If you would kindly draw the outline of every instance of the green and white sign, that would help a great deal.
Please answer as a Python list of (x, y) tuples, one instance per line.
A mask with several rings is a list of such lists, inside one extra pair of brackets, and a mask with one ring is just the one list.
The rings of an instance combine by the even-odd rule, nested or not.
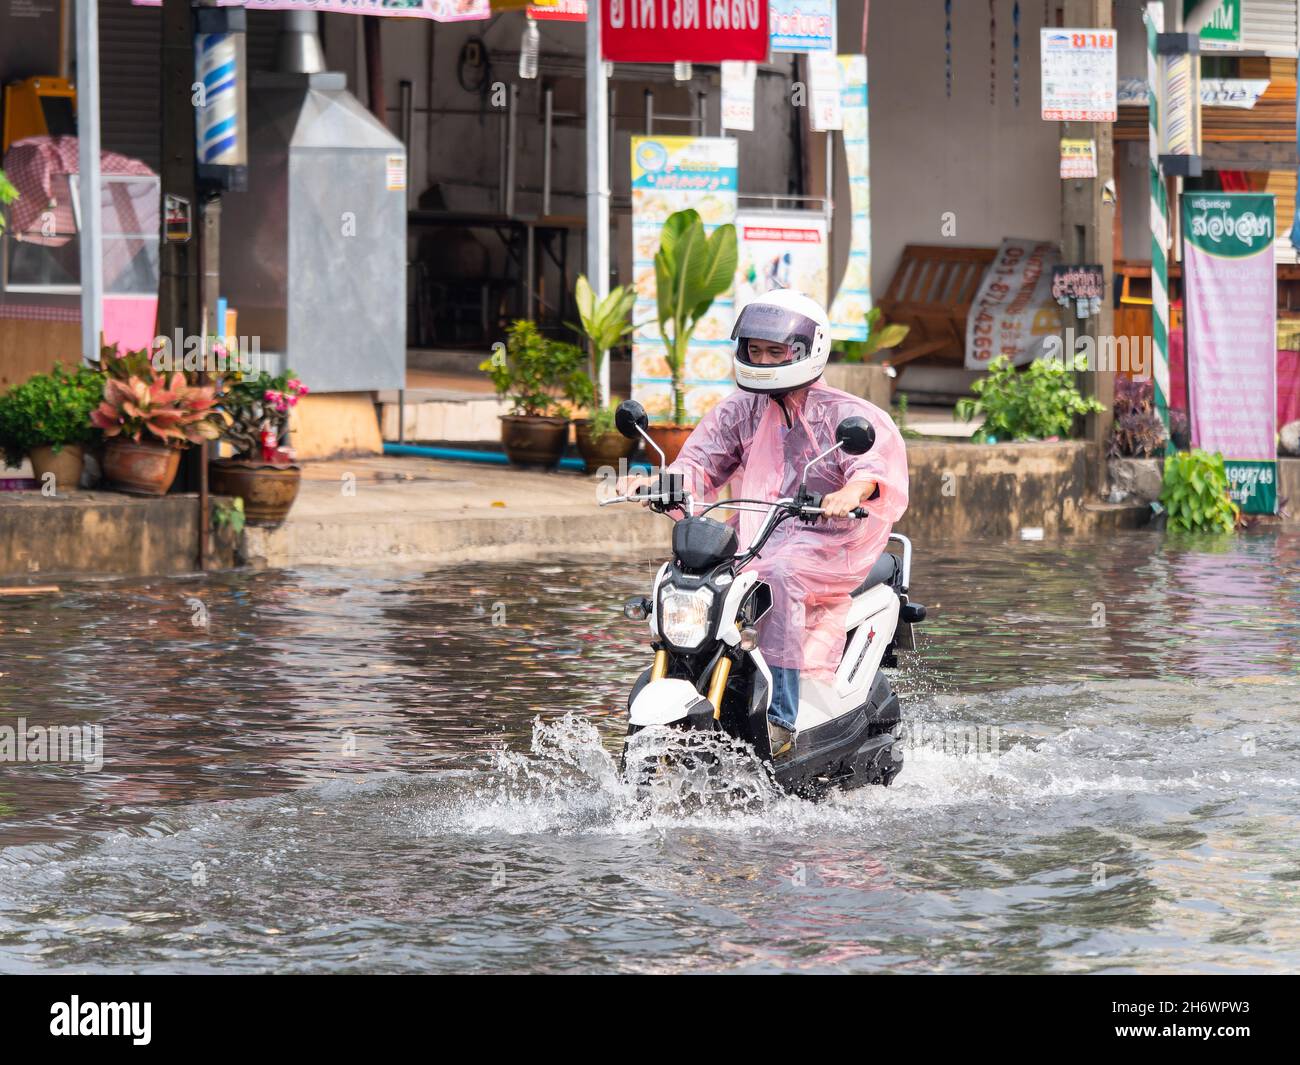
[(1277, 286), (1274, 254), (1275, 206), (1272, 194), (1204, 192), (1182, 196), (1182, 229), (1184, 237), (1184, 292), (1189, 416), (1193, 446), (1223, 454), (1233, 500), (1247, 513), (1274, 514), (1277, 510), (1277, 387), (1276, 318)]
[[(1236, 47), (1240, 46), (1242, 17), (1241, 6), (1242, 0), (1221, 0), (1199, 33), (1203, 46), (1210, 50)], [(1196, 0), (1184, 0), (1184, 15), (1189, 14)]]

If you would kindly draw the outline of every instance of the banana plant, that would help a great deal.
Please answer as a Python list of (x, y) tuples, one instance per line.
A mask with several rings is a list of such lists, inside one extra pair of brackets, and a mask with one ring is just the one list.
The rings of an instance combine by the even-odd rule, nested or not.
[[(575, 299), (583, 332), (588, 341), (589, 374), (594, 390), (598, 392), (600, 372), (608, 351), (634, 330), (629, 316), (636, 299), (635, 287), (630, 285), (618, 286), (600, 300), (584, 275), (579, 275), (575, 287)], [(607, 404), (609, 396), (599, 395), (600, 403)]]
[(720, 226), (707, 237), (698, 212), (689, 209), (674, 213), (665, 221), (655, 262), (658, 326), (666, 348), (666, 356), (672, 379), (674, 423), (684, 426), (686, 419), (681, 379), (688, 347), (699, 322), (709, 310), (714, 299), (732, 288), (737, 264), (737, 240), (735, 227), (730, 224)]
[(0, 235), (4, 232), (6, 224), (6, 217), (2, 208), (15, 201), (19, 195), (17, 188), (8, 180), (4, 171), (0, 168)]
[(885, 324), (880, 307), (872, 307), (867, 315), (868, 339), (864, 341), (839, 341), (835, 346), (835, 350), (840, 351), (844, 362), (857, 363), (869, 361), (878, 351), (895, 347), (905, 339), (910, 330), (909, 326), (896, 323)]

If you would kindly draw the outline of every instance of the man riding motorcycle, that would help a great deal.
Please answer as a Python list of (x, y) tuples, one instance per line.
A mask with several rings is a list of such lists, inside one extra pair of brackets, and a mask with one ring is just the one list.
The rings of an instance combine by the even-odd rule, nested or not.
[[(808, 491), (822, 495), (823, 520), (810, 524), (794, 521), (783, 523), (749, 567), (770, 584), (774, 604), (760, 625), (759, 644), (773, 676), (773, 693), (768, 721), (774, 758), (790, 752), (794, 744), (801, 672), (831, 682), (843, 651), (844, 624), (852, 591), (882, 553), (893, 525), (906, 509), (908, 494), (907, 462), (902, 436), (888, 414), (865, 400), (833, 388), (820, 381), (830, 354), (830, 322), (826, 313), (813, 299), (791, 290), (774, 290), (743, 307), (733, 329), (735, 378), (739, 389), (701, 419), (668, 471), (683, 474), (686, 488), (696, 500), (711, 501), (728, 481), (737, 485), (733, 496), (748, 499), (776, 499), (796, 496), (807, 463), (834, 445), (836, 425), (849, 416), (865, 416), (875, 428), (875, 446), (859, 457), (839, 450), (809, 471)], [(764, 515), (744, 510), (739, 515), (741, 542), (752, 542)], [(633, 476), (619, 482), (622, 495), (653, 479)], [(859, 505), (868, 509), (867, 519), (847, 517)]]

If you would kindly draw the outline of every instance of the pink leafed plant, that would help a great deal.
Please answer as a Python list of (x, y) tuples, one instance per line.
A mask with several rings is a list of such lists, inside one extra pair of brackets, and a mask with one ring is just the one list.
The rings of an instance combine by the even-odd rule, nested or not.
[(205, 440), (216, 440), (220, 435), (220, 414), (215, 410), (216, 396), (214, 387), (189, 385), (183, 373), (175, 372), (169, 376), (159, 374), (151, 380), (133, 375), (125, 379), (109, 377), (105, 380), (103, 400), (91, 414), (91, 422), (108, 437), (123, 436), (140, 444), (147, 436), (172, 447), (180, 448)]

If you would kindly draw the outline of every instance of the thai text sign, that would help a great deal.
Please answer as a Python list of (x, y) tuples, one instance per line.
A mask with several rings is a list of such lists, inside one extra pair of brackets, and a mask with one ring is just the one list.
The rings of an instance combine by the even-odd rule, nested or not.
[(1233, 500), (1246, 512), (1276, 514), (1276, 395), (1277, 391), (1275, 229), (1274, 196), (1255, 193), (1195, 193), (1182, 196), (1182, 229), (1184, 236), (1184, 290), (1189, 411), (1193, 446), (1224, 455)]
[(1005, 355), (1016, 365), (1023, 365), (1047, 353), (1050, 338), (1057, 338), (1062, 329), (1062, 315), (1052, 296), (1052, 269), (1059, 261), (1058, 247), (1050, 242), (1009, 238), (1002, 241), (995, 258), (986, 271), (967, 317), (965, 365), (966, 369), (983, 370), (996, 356)]
[(1117, 119), (1116, 33), (1112, 30), (1068, 29), (1046, 29), (1041, 29), (1041, 118), (1053, 121), (1113, 122)]
[(836, 0), (769, 0), (771, 27), (771, 47), (774, 52), (834, 52), (836, 47)]
[(602, 56), (605, 60), (625, 62), (672, 62), (681, 61), (713, 63), (729, 60), (766, 61), (768, 53), (768, 6), (766, 0), (601, 0), (601, 34)]

